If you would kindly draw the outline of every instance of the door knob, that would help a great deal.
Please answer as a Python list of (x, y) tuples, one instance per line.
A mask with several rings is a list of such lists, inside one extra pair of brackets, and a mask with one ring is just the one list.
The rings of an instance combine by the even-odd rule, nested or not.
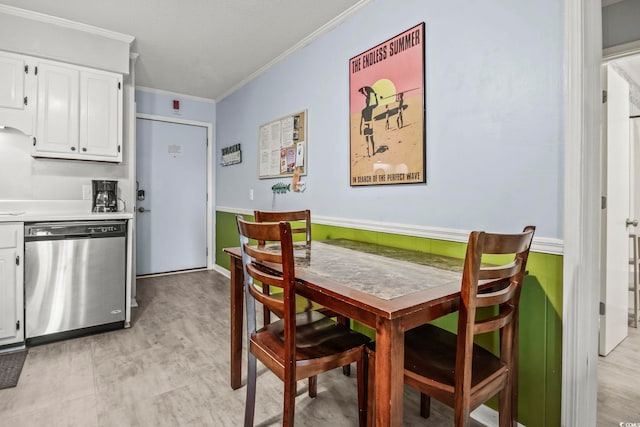
[(638, 220), (634, 219), (635, 220), (627, 219), (626, 222), (626, 226), (630, 226), (637, 227), (638, 225)]
[(150, 210), (148, 210), (143, 207), (138, 207), (138, 209), (137, 209), (139, 213), (150, 212), (152, 211)]

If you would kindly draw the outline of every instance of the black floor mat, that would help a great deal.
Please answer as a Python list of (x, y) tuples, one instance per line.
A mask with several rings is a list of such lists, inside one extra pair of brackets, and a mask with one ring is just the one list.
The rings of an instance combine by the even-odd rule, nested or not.
[(0, 354), (0, 390), (13, 387), (17, 385), (27, 353), (27, 349), (24, 350)]

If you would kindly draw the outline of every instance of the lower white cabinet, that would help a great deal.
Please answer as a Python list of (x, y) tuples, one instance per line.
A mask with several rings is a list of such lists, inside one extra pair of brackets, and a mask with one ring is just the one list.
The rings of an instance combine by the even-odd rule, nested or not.
[(24, 315), (23, 292), (24, 282), (23, 263), (24, 241), (24, 223), (11, 223), (0, 223), (0, 346), (18, 343), (24, 341)]

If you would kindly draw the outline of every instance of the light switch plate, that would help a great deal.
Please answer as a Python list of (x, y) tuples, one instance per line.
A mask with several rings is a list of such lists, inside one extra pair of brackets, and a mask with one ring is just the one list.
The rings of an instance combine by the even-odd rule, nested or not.
[(82, 196), (83, 200), (91, 200), (92, 196), (92, 189), (91, 185), (82, 185)]

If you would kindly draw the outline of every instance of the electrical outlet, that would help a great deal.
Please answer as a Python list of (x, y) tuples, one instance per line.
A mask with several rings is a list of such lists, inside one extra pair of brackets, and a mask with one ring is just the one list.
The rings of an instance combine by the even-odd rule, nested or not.
[(91, 200), (92, 196), (92, 189), (91, 185), (82, 185), (82, 199), (85, 200)]
[(254, 200), (254, 190), (252, 189), (250, 189), (249, 194), (249, 200), (252, 201)]

